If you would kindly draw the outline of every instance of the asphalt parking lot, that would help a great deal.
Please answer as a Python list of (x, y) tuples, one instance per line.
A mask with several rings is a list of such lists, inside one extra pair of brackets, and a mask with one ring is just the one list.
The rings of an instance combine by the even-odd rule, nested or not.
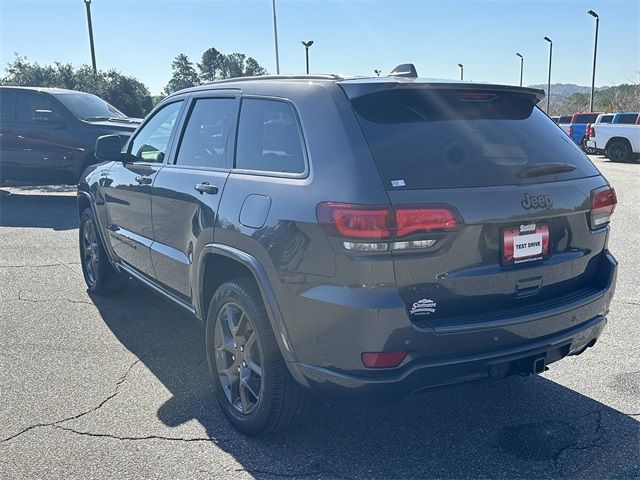
[(640, 232), (640, 164), (614, 164), (601, 157), (591, 157), (617, 189), (619, 205), (614, 217), (610, 247), (620, 262), (617, 292), (607, 328), (599, 343), (583, 355), (565, 359), (540, 376), (515, 377), (430, 391), (390, 407), (369, 407), (315, 402), (305, 422), (284, 436), (270, 439), (249, 439), (233, 431), (215, 403), (205, 363), (203, 332), (197, 321), (135, 283), (125, 292), (111, 297), (93, 297), (86, 293), (77, 251), (77, 215), (73, 188), (0, 188), (0, 478), (253, 478), (295, 477), (300, 478), (640, 478)]

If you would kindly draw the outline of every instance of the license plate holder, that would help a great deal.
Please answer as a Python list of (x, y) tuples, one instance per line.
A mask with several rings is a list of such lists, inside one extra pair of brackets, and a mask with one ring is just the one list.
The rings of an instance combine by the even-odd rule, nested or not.
[(538, 225), (534, 224), (528, 224), (504, 229), (502, 237), (502, 265), (514, 265), (542, 260), (548, 257), (550, 252), (549, 231), (549, 226), (545, 224)]

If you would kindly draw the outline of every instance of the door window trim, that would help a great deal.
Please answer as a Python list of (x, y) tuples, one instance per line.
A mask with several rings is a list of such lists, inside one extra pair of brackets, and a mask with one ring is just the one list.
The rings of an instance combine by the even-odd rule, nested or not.
[[(150, 112), (142, 123), (128, 140), (124, 149), (127, 155), (127, 164), (158, 166), (163, 166), (168, 164), (174, 153), (174, 140), (177, 132), (182, 126), (185, 110), (185, 104), (189, 101), (189, 96), (181, 96), (174, 98), (172, 97), (169, 101), (163, 102), (159, 104)], [(162, 162), (153, 162), (138, 160), (130, 160), (137, 157), (131, 155), (131, 150), (136, 139), (145, 126), (162, 110), (166, 107), (179, 102), (183, 102), (179, 111), (167, 145), (167, 150)]]
[[(179, 135), (176, 135), (175, 142), (175, 150), (171, 162), (167, 162), (168, 167), (179, 169), (198, 170), (227, 173), (231, 171), (234, 163), (236, 135), (239, 118), (241, 91), (238, 89), (221, 89), (217, 90), (210, 90), (194, 93), (189, 96), (187, 107), (180, 125)], [(181, 165), (176, 163), (183, 139), (194, 107), (198, 100), (215, 99), (228, 99), (230, 98), (234, 99), (234, 119), (227, 140), (225, 167), (217, 167), (197, 166)]]
[[(236, 123), (232, 168), (232, 173), (247, 175), (270, 177), (294, 179), (305, 179), (309, 177), (310, 173), (310, 167), (307, 146), (298, 111), (294, 103), (288, 98), (272, 96), (247, 94), (241, 96)], [(241, 169), (236, 168), (238, 137), (240, 124), (239, 122), (242, 109), (242, 103), (245, 99), (269, 100), (288, 104), (292, 109), (298, 132), (298, 135), (301, 143), (304, 165), (304, 171), (300, 173), (296, 173), (278, 172), (266, 170)]]

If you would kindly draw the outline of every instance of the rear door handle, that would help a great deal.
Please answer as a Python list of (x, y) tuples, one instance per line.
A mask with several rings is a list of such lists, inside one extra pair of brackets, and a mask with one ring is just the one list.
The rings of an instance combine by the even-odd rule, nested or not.
[(218, 187), (211, 185), (207, 182), (202, 182), (204, 183), (196, 184), (194, 188), (194, 189), (202, 194), (204, 193), (213, 195), (218, 193)]
[(141, 185), (148, 185), (152, 183), (152, 178), (147, 176), (136, 176), (135, 179), (136, 182)]

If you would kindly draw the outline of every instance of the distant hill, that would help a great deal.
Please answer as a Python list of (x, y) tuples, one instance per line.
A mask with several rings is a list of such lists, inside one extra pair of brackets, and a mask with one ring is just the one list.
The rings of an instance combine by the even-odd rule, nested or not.
[[(640, 84), (623, 84), (618, 86), (604, 87), (597, 87), (594, 100), (594, 111), (614, 112), (627, 111), (640, 111)], [(589, 107), (590, 87), (567, 84), (551, 84), (551, 100), (550, 115), (567, 115), (583, 111), (588, 111)], [(546, 90), (546, 85), (532, 85), (532, 87)], [(546, 107), (546, 99), (539, 104), (544, 110)]]
[[(552, 100), (562, 101), (563, 100), (575, 93), (590, 94), (591, 87), (572, 84), (554, 83), (556, 84), (551, 84), (551, 88)], [(541, 89), (546, 91), (547, 87), (547, 84), (538, 84), (536, 85), (530, 85), (530, 87)], [(607, 87), (596, 87), (596, 91), (605, 88), (609, 88)]]

